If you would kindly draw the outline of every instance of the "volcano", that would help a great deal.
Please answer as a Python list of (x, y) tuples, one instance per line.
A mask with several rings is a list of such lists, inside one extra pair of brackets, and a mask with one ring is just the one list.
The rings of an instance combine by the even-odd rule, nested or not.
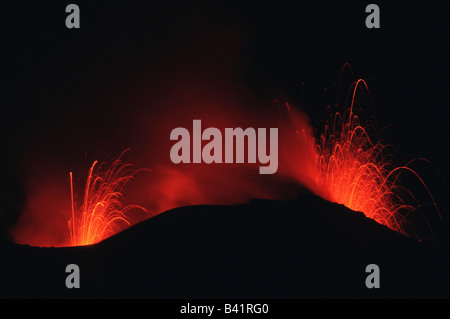
[[(131, 227), (94, 245), (74, 247), (43, 248), (6, 242), (1, 243), (0, 294), (2, 298), (266, 298), (282, 299), (303, 298), (448, 298), (448, 252), (426, 241), (416, 241), (379, 224), (362, 213), (353, 211), (344, 206), (329, 202), (305, 191), (295, 199), (282, 201), (257, 199), (243, 205), (205, 205), (181, 207), (167, 211)], [(77, 264), (80, 270), (80, 289), (69, 289), (64, 285), (67, 275), (65, 271), (67, 264)], [(377, 264), (380, 270), (380, 288), (367, 288), (365, 282), (368, 275), (365, 271), (368, 264)]]

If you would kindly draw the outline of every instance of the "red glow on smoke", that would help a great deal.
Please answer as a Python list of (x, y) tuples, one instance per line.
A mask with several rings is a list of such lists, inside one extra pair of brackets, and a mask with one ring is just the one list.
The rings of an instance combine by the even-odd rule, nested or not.
[[(292, 187), (296, 184), (314, 188), (316, 184), (313, 179), (320, 173), (315, 164), (315, 144), (308, 118), (305, 114), (297, 110), (288, 111), (285, 103), (275, 103), (261, 109), (261, 103), (248, 97), (248, 93), (239, 92), (223, 83), (220, 89), (211, 87), (208, 83), (191, 81), (161, 94), (164, 98), (153, 101), (159, 110), (147, 110), (142, 105), (142, 111), (135, 121), (136, 134), (144, 138), (154, 151), (149, 152), (149, 147), (132, 148), (133, 153), (137, 153), (141, 163), (152, 170), (149, 181), (141, 184), (143, 206), (155, 212), (162, 212), (168, 209), (187, 205), (210, 204), (243, 204), (254, 198), (283, 199), (295, 198), (298, 193), (298, 187)], [(171, 130), (177, 127), (183, 127), (192, 132), (193, 119), (201, 119), (202, 130), (213, 126), (223, 132), (226, 128), (278, 128), (278, 171), (272, 175), (259, 175), (259, 164), (195, 163), (185, 163), (175, 164), (171, 162), (169, 155), (171, 147), (175, 142), (169, 140)], [(149, 126), (147, 118), (159, 119)], [(209, 142), (203, 140), (202, 147)]]

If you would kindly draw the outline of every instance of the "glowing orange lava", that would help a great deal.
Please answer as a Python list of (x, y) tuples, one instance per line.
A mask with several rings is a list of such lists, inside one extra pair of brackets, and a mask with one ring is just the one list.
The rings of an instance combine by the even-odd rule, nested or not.
[[(403, 166), (396, 165), (391, 147), (376, 139), (377, 128), (369, 122), (364, 122), (357, 114), (362, 110), (367, 111), (363, 102), (371, 100), (366, 82), (360, 79), (351, 86), (342, 113), (329, 109), (331, 115), (321, 135), (316, 138), (307, 116), (301, 110), (276, 100), (268, 112), (261, 112), (260, 106), (248, 110), (232, 103), (221, 104), (223, 97), (200, 100), (204, 93), (194, 86), (185, 99), (185, 94), (175, 95), (162, 110), (171, 110), (161, 114), (140, 146), (147, 149), (149, 145), (158, 152), (141, 153), (141, 161), (154, 168), (151, 181), (140, 181), (132, 196), (123, 190), (140, 170), (121, 161), (122, 154), (108, 167), (95, 161), (89, 169), (83, 191), (78, 192), (77, 182), (70, 172), (70, 201), (67, 192), (60, 193), (60, 179), (50, 180), (48, 187), (43, 187), (41, 178), (36, 178), (29, 191), (30, 196), (24, 213), (13, 234), (16, 242), (46, 246), (57, 246), (66, 245), (77, 246), (97, 243), (152, 215), (149, 211), (138, 205), (126, 205), (124, 198), (139, 198), (138, 202), (156, 214), (181, 206), (206, 204), (210, 205), (239, 204), (245, 203), (254, 198), (285, 200), (298, 197), (298, 188), (292, 187), (294, 183), (308, 189), (326, 200), (344, 205), (352, 210), (360, 212), (395, 231), (416, 238), (434, 237), (435, 221), (444, 225), (441, 213), (424, 181), (412, 168), (412, 161)], [(279, 127), (278, 172), (272, 176), (255, 174), (254, 166), (214, 165), (203, 164), (193, 165), (178, 165), (168, 162), (171, 144), (168, 138), (174, 127), (188, 127), (184, 124), (200, 117), (211, 127)], [(412, 175), (414, 187), (401, 185), (401, 179), (410, 180)], [(142, 116), (145, 131), (149, 130), (148, 116)], [(174, 110), (169, 108), (170, 104), (183, 106)], [(69, 207), (64, 214), (60, 213), (62, 207)], [(183, 97), (184, 104), (177, 103)], [(422, 209), (427, 205), (431, 210)]]
[(412, 223), (411, 214), (416, 213), (421, 214), (418, 210), (419, 205), (411, 192), (399, 184), (399, 176), (403, 173), (413, 174), (420, 182), (426, 190), (437, 211), (440, 215), (434, 200), (424, 182), (417, 173), (408, 166), (411, 162), (404, 166), (395, 167), (390, 159), (391, 155), (386, 150), (386, 146), (379, 141), (373, 142), (364, 126), (360, 124), (360, 120), (354, 112), (355, 97), (359, 89), (368, 94), (368, 87), (364, 80), (360, 79), (353, 84), (351, 103), (346, 114), (335, 113), (331, 124), (326, 126), (317, 143), (318, 157), (318, 164), (321, 176), (318, 180), (321, 196), (325, 199), (342, 204), (353, 210), (362, 212), (368, 217), (396, 231), (406, 235), (416, 236), (416, 231)]
[(90, 168), (86, 183), (81, 207), (77, 210), (75, 207), (72, 172), (70, 172), (71, 208), (71, 217), (68, 222), (71, 246), (78, 246), (94, 244), (115, 234), (136, 223), (131, 219), (132, 211), (139, 211), (149, 216), (147, 210), (140, 206), (136, 205), (129, 205), (125, 206), (122, 201), (123, 194), (122, 193), (124, 187), (135, 175), (138, 171), (134, 169), (132, 165), (122, 163), (119, 157), (108, 169), (104, 169), (104, 163), (98, 166), (96, 160)]

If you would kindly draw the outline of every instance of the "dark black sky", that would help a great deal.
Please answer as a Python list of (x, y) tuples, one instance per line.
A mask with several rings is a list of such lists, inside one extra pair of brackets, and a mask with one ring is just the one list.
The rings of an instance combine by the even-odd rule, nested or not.
[[(239, 47), (239, 67), (243, 81), (261, 95), (281, 94), (306, 111), (317, 128), (323, 125), (326, 106), (336, 102), (336, 86), (343, 63), (350, 63), (356, 76), (366, 79), (372, 94), (375, 115), (384, 140), (398, 148), (402, 161), (418, 158), (428, 158), (442, 173), (440, 177), (429, 173), (434, 193), (448, 210), (449, 150), (448, 127), (449, 113), (448, 86), (448, 1), (429, 2), (425, 1), (377, 1), (381, 11), (381, 29), (366, 29), (365, 22), (367, 1), (298, 1), (287, 3), (277, 1), (169, 2), (141, 1), (73, 1), (81, 8), (81, 29), (70, 30), (65, 27), (67, 1), (21, 1), (2, 4), (1, 11), (1, 140), (1, 225), (13, 223), (23, 201), (22, 190), (23, 175), (19, 164), (31, 144), (42, 143), (41, 147), (49, 152), (79, 154), (89, 151), (88, 135), (98, 141), (112, 139), (106, 123), (114, 123), (120, 115), (118, 104), (150, 84), (166, 81), (164, 70), (169, 68), (172, 74), (194, 73), (216, 68), (225, 53), (212, 50), (208, 59), (197, 59), (195, 63), (183, 63), (194, 47), (208, 51), (208, 45), (201, 40), (214, 38), (226, 48), (227, 35), (231, 32)], [(34, 139), (42, 134), (63, 135), (61, 127), (67, 130), (82, 129), (78, 143), (68, 141), (56, 146), (50, 141)], [(103, 115), (101, 130), (92, 124)], [(262, 80), (271, 87), (266, 92), (260, 84)]]

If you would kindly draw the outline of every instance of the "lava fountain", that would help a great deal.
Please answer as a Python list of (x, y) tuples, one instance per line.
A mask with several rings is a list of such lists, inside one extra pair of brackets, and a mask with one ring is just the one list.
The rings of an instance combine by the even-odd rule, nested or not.
[[(414, 223), (419, 224), (416, 217), (420, 216), (427, 224), (427, 220), (419, 210), (420, 204), (412, 193), (400, 183), (401, 174), (411, 174), (417, 179), (428, 195), (442, 222), (442, 217), (432, 195), (421, 177), (409, 166), (413, 161), (403, 166), (395, 166), (388, 146), (378, 141), (373, 141), (367, 132), (368, 126), (361, 124), (359, 119), (355, 112), (355, 102), (358, 91), (369, 93), (368, 86), (364, 80), (360, 79), (351, 86), (351, 103), (343, 114), (336, 112), (330, 119), (323, 132), (317, 140), (317, 164), (320, 170), (320, 178), (318, 179), (320, 194), (324, 199), (342, 204), (353, 210), (362, 212), (368, 217), (400, 233), (414, 237), (419, 237)], [(426, 225), (431, 229), (431, 225)]]
[(68, 222), (71, 246), (78, 246), (94, 244), (115, 234), (130, 226), (136, 222), (131, 217), (137, 213), (142, 213), (149, 217), (150, 215), (146, 209), (137, 205), (123, 205), (123, 189), (134, 177), (140, 170), (136, 170), (132, 164), (123, 163), (121, 160), (122, 153), (120, 157), (112, 163), (109, 168), (105, 168), (105, 163), (99, 164), (96, 160), (90, 167), (85, 187), (81, 206), (77, 209), (75, 208), (76, 204), (74, 198), (73, 175), (70, 171), (71, 216)]

